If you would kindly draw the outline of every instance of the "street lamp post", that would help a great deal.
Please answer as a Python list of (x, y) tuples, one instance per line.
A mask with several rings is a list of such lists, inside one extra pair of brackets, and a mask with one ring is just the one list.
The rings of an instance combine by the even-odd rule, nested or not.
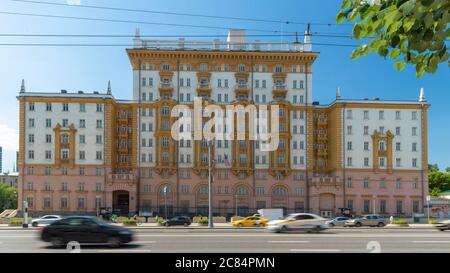
[(431, 198), (430, 195), (427, 195), (427, 199), (426, 197), (427, 203), (427, 212), (428, 224), (430, 221), (430, 202)]
[(374, 195), (372, 196), (373, 200), (373, 214), (376, 214), (376, 195)]
[(214, 227), (213, 220), (213, 206), (212, 187), (212, 179), (213, 181), (212, 172), (212, 162), (213, 164), (212, 155), (212, 140), (210, 140), (208, 144), (208, 152), (209, 156), (208, 157), (208, 201), (209, 205), (208, 220), (208, 225), (209, 229)]

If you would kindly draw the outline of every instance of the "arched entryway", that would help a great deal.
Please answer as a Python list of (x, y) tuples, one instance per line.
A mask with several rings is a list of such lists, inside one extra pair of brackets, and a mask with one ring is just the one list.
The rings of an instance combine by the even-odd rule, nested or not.
[(130, 201), (130, 195), (128, 191), (120, 190), (113, 192), (113, 211), (115, 214), (122, 215), (126, 215), (128, 216), (130, 208), (129, 209)]
[(239, 185), (235, 187), (234, 194), (234, 208), (235, 210), (234, 215), (241, 216), (249, 216), (249, 212), (250, 210), (249, 206), (250, 204), (249, 199), (250, 195), (250, 191), (248, 187), (244, 185)]
[(271, 188), (272, 197), (271, 200), (272, 208), (279, 208), (283, 209), (283, 214), (287, 214), (290, 212), (287, 210), (288, 204), (288, 200), (289, 192), (288, 188), (285, 185), (277, 184)]
[(319, 207), (320, 215), (324, 217), (332, 217), (335, 211), (336, 211), (335, 200), (335, 195), (330, 193), (323, 193), (319, 195)]

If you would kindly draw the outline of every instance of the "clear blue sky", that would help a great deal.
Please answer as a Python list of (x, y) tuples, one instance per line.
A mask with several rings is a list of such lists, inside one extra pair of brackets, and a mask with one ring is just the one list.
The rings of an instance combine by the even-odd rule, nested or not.
[[(0, 46), (0, 143), (4, 151), (4, 170), (12, 169), (15, 159), (15, 152), (18, 148), (18, 104), (16, 99), (22, 77), (26, 80), (27, 91), (59, 92), (60, 88), (73, 92), (79, 90), (90, 91), (105, 91), (108, 79), (112, 81), (113, 92), (116, 98), (129, 99), (132, 93), (131, 69), (124, 47), (12, 47)], [(393, 69), (392, 62), (373, 55), (354, 61), (348, 59), (352, 49), (344, 47), (314, 46), (314, 50), (321, 53), (314, 66), (314, 80), (313, 85), (314, 99), (323, 103), (329, 103), (334, 99), (336, 86), (341, 86), (343, 98), (379, 97), (383, 99), (418, 99), (420, 86), (425, 88), (428, 102), (432, 104), (429, 115), (429, 163), (438, 163), (442, 169), (450, 165), (449, 125), (450, 109), (450, 85), (449, 68), (445, 64), (441, 65), (437, 73), (416, 80), (414, 69), (408, 68), (400, 73)], [(159, 1), (151, 0), (129, 1), (111, 0), (105, 1), (81, 0), (81, 4), (96, 5), (165, 11), (208, 14), (214, 15), (288, 20), (302, 22), (334, 23), (334, 17), (340, 5), (340, 1), (320, 1), (298, 0), (279, 1), (257, 0), (248, 1), (236, 0), (219, 1), (201, 0), (171, 0)], [(8, 15), (0, 14), (0, 33), (55, 34), (134, 34), (136, 26), (141, 28), (141, 34), (153, 35), (170, 34), (176, 35), (197, 34), (226, 35), (226, 30), (205, 29), (103, 22), (96, 22)], [(281, 24), (249, 22), (151, 14), (86, 9), (77, 7), (56, 7), (14, 2), (7, 0), (0, 0), (0, 11), (91, 17), (170, 23), (204, 25), (275, 30), (281, 30)], [(127, 44), (131, 43), (131, 38), (104, 38), (100, 39), (72, 38), (24, 38), (0, 37), (0, 43), (114, 43)], [(312, 32), (349, 33), (352, 28), (347, 26), (312, 26)], [(350, 44), (359, 42), (351, 39), (314, 37), (312, 42)], [(283, 31), (293, 31), (304, 32), (304, 25), (283, 25)], [(67, 0), (46, 0), (63, 3)], [(277, 41), (281, 38), (270, 38)]]

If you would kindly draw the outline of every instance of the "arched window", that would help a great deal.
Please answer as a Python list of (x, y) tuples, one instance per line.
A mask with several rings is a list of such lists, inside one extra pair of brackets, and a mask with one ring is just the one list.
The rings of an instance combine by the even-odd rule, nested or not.
[(201, 186), (200, 188), (199, 186), (198, 193), (201, 194), (208, 194), (208, 186)]
[(286, 196), (287, 194), (287, 192), (285, 188), (281, 187), (276, 187), (273, 191), (273, 195), (276, 196)]
[(160, 190), (160, 194), (163, 195), (171, 193), (171, 189), (169, 185), (165, 185), (161, 187)]

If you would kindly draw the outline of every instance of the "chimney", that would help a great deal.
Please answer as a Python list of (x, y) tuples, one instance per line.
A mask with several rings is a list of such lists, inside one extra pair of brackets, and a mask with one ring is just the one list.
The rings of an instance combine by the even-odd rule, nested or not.
[(423, 86), (420, 90), (419, 101), (420, 102), (426, 102), (425, 92)]
[(25, 93), (26, 92), (25, 83), (24, 79), (22, 79), (21, 87), (20, 92), (21, 93)]

